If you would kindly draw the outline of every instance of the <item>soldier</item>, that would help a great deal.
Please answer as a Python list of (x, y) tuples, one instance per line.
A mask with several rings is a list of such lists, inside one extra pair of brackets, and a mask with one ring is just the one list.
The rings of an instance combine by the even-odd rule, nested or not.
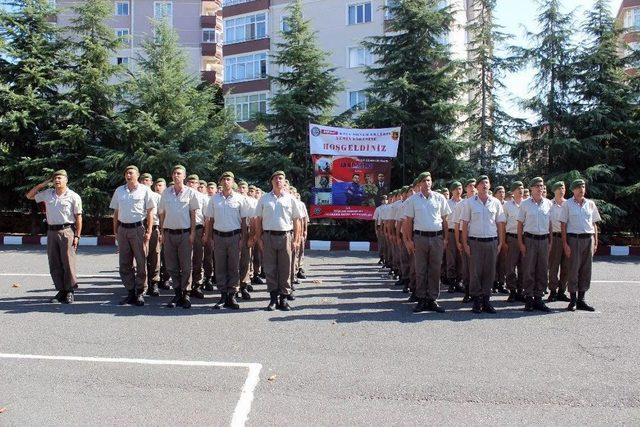
[[(145, 229), (151, 227), (151, 234), (148, 246), (147, 259), (147, 278), (149, 285), (147, 291), (147, 295), (154, 296), (159, 296), (160, 269), (161, 263), (160, 259), (161, 247), (158, 241), (159, 231), (159, 219), (157, 209), (161, 196), (158, 192), (151, 191), (151, 196), (153, 197), (156, 207), (153, 213), (153, 224), (144, 223)], [(140, 176), (141, 183), (153, 190), (153, 180), (151, 174), (145, 173)]]
[[(213, 291), (215, 282), (214, 273), (214, 262), (213, 239), (207, 239), (204, 244), (204, 249), (203, 268), (204, 276), (203, 289), (206, 291)], [(215, 182), (207, 182), (207, 195), (209, 198), (208, 204), (209, 203), (213, 195), (217, 194), (217, 186)]]
[[(247, 244), (248, 225), (247, 221), (253, 214), (253, 209), (245, 196), (233, 191), (234, 177), (233, 172), (224, 172), (219, 179), (223, 190), (221, 194), (217, 194), (213, 196), (206, 212), (207, 223), (204, 239), (207, 240), (213, 238), (214, 255), (217, 285), (220, 291), (220, 299), (213, 308), (219, 310), (222, 306), (236, 310), (240, 308), (236, 298), (240, 282), (239, 271), (242, 246)], [(250, 295), (245, 298), (244, 293), (248, 293), (245, 288), (242, 299), (250, 299)]]
[(573, 197), (567, 200), (563, 205), (562, 214), (560, 218), (564, 251), (569, 261), (569, 271), (568, 286), (570, 294), (570, 302), (567, 308), (568, 311), (580, 310), (589, 311), (595, 310), (585, 302), (585, 294), (590, 288), (593, 254), (597, 251), (598, 241), (598, 229), (596, 223), (602, 220), (597, 207), (593, 201), (586, 198), (586, 184), (584, 180), (578, 179), (572, 182)]
[(204, 214), (210, 198), (199, 190), (200, 182), (198, 175), (192, 174), (187, 177), (187, 186), (195, 190), (196, 197), (200, 208), (196, 212), (196, 233), (193, 244), (192, 255), (192, 280), (190, 296), (194, 298), (201, 299), (205, 298), (203, 290), (203, 271), (204, 249), (204, 245), (202, 237), (204, 233), (204, 223), (205, 221)]
[[(395, 229), (396, 239), (399, 243), (397, 248), (398, 252), (399, 270), (399, 279), (396, 285), (403, 285), (403, 292), (406, 293), (410, 291), (410, 259), (409, 250), (403, 241), (403, 227), (402, 225), (405, 218), (404, 205), (405, 202), (409, 196), (409, 187), (407, 186), (401, 187), (399, 200), (395, 202), (396, 206), (395, 211)], [(411, 295), (411, 299), (414, 303), (418, 298), (414, 289)]]
[(381, 227), (381, 231), (383, 234), (385, 242), (385, 251), (384, 255), (385, 259), (385, 264), (382, 265), (386, 268), (391, 269), (393, 261), (392, 258), (392, 248), (394, 243), (388, 231), (388, 227), (387, 222), (391, 216), (392, 210), (391, 206), (393, 202), (393, 190), (387, 194), (387, 203), (384, 204), (380, 215)]
[(296, 192), (295, 199), (299, 206), (302, 216), (301, 220), (300, 240), (300, 244), (297, 253), (296, 266), (295, 271), (296, 271), (294, 283), (297, 284), (299, 283), (298, 279), (307, 279), (303, 268), (304, 252), (306, 242), (308, 227), (309, 220), (308, 211), (304, 202), (301, 201), (301, 196), (299, 192)]
[(549, 285), (550, 293), (548, 298), (548, 302), (560, 301), (569, 302), (570, 300), (565, 293), (567, 285), (569, 266), (568, 259), (564, 254), (561, 227), (560, 221), (564, 204), (566, 201), (564, 197), (565, 193), (565, 186), (563, 181), (559, 181), (553, 184), (552, 189), (554, 193), (554, 197), (551, 210), (552, 230), (553, 237), (552, 238), (551, 251), (549, 255)]
[[(171, 288), (168, 282), (170, 278), (168, 271), (166, 269), (166, 265), (164, 255), (164, 246), (158, 240), (158, 245), (160, 248), (160, 280), (158, 286), (161, 289), (169, 290)], [(166, 188), (166, 180), (163, 178), (157, 178), (154, 185), (154, 193), (158, 194), (160, 197)], [(158, 224), (158, 238), (160, 234), (159, 222)], [(159, 220), (159, 207), (156, 211)], [(158, 208), (159, 206), (159, 202), (160, 198), (158, 198)]]
[(443, 230), (448, 230), (447, 217), (451, 212), (445, 196), (431, 190), (432, 180), (430, 172), (423, 172), (418, 178), (422, 191), (413, 195), (406, 200), (404, 207), (403, 240), (408, 251), (414, 254), (416, 277), (416, 295), (419, 300), (413, 312), (432, 311), (444, 314), (445, 310), (437, 302), (439, 295), (440, 272), (444, 250), (447, 245), (448, 236), (443, 234)]
[(525, 311), (539, 310), (545, 312), (551, 312), (541, 299), (548, 282), (548, 262), (552, 231), (551, 220), (551, 201), (542, 196), (542, 189), (545, 183), (541, 177), (535, 177), (530, 181), (531, 197), (521, 203), (518, 218), (518, 245), (523, 257), (524, 273), (523, 286), (525, 301)]
[(144, 305), (144, 294), (147, 288), (147, 276), (146, 259), (148, 246), (152, 232), (152, 226), (145, 229), (144, 220), (148, 224), (153, 224), (154, 211), (157, 207), (155, 200), (149, 187), (138, 182), (139, 172), (138, 167), (130, 165), (125, 168), (124, 173), (126, 184), (119, 187), (115, 190), (109, 207), (114, 210), (113, 219), (113, 226), (118, 245), (119, 263), (119, 271), (122, 282), (129, 294), (119, 303), (122, 305), (127, 304)]
[(207, 182), (204, 180), (199, 180), (198, 187), (199, 188), (197, 188), (199, 192), (205, 195), (208, 195)]
[(495, 278), (495, 272), (497, 255), (504, 242), (504, 224), (506, 220), (502, 206), (498, 200), (488, 194), (490, 187), (490, 180), (485, 174), (477, 179), (476, 187), (479, 194), (468, 199), (464, 204), (459, 217), (463, 225), (462, 232), (462, 240), (465, 252), (469, 258), (470, 264), (470, 293), (474, 301), (473, 308), (474, 313), (486, 312), (492, 314), (497, 313), (490, 303), (493, 282)]
[(385, 243), (384, 234), (382, 231), (382, 225), (381, 212), (384, 206), (387, 202), (387, 196), (383, 194), (382, 199), (382, 204), (375, 209), (373, 215), (374, 227), (378, 243), (378, 250), (379, 258), (378, 265), (384, 265), (385, 263), (384, 250), (385, 252)]
[[(505, 287), (506, 265), (507, 249), (506, 251), (506, 244), (505, 247), (502, 247), (500, 252), (498, 255), (498, 259), (496, 267), (496, 278), (494, 283), (493, 292), (496, 293), (509, 294), (509, 291)], [(495, 188), (494, 197), (498, 199), (504, 208), (505, 199), (506, 191), (503, 186), (499, 186)]]
[[(456, 244), (455, 233), (455, 225), (452, 219), (447, 221), (448, 228), (447, 233), (447, 240), (449, 243), (446, 247), (446, 281), (449, 293), (458, 292), (464, 292), (464, 289), (460, 286), (462, 263), (462, 259), (461, 254)], [(453, 181), (450, 186), (451, 198), (447, 200), (450, 211), (453, 213), (458, 205), (462, 202), (462, 184), (458, 181)]]
[(263, 252), (263, 264), (267, 281), (267, 288), (270, 293), (270, 300), (267, 310), (272, 311), (277, 308), (284, 311), (291, 310), (286, 298), (291, 292), (290, 274), (292, 249), (300, 244), (300, 219), (302, 215), (298, 205), (290, 195), (284, 191), (285, 175), (283, 171), (276, 171), (271, 176), (272, 191), (263, 195), (256, 206), (256, 231), (250, 242), (250, 247), (256, 242), (262, 242)]
[(521, 181), (516, 181), (512, 183), (511, 192), (513, 196), (513, 200), (505, 202), (503, 207), (506, 220), (506, 271), (505, 280), (510, 294), (507, 300), (509, 302), (519, 301), (524, 302), (522, 291), (523, 268), (522, 261), (522, 255), (519, 248), (517, 234), (517, 220), (521, 204), (523, 200), (523, 194), (524, 186)]
[(456, 240), (456, 245), (462, 257), (462, 275), (461, 273), (465, 294), (462, 301), (466, 303), (471, 301), (470, 292), (470, 262), (468, 256), (464, 250), (462, 236), (462, 221), (460, 220), (460, 216), (465, 203), (476, 195), (476, 180), (472, 178), (465, 181), (465, 185), (466, 199), (456, 205), (456, 208), (452, 216), (455, 227), (454, 232)]
[(190, 294), (191, 288), (192, 251), (196, 234), (196, 213), (200, 206), (197, 193), (194, 189), (184, 185), (184, 180), (186, 176), (186, 168), (181, 165), (175, 165), (172, 170), (173, 185), (166, 189), (162, 195), (159, 208), (160, 224), (160, 240), (164, 247), (167, 269), (172, 279), (175, 295), (166, 307), (173, 308), (179, 305), (186, 309), (191, 308)]
[[(264, 282), (260, 275), (261, 269), (261, 251), (259, 246), (257, 243), (251, 248), (252, 258), (252, 271), (251, 284), (264, 284)], [(255, 215), (255, 208), (259, 199), (259, 190), (255, 185), (250, 185), (248, 191), (248, 195), (250, 199), (253, 209), (254, 215)], [(255, 216), (252, 219), (252, 223), (250, 233), (252, 236), (255, 232)], [(252, 286), (249, 291), (253, 290)]]
[[(240, 281), (240, 293), (243, 299), (249, 300), (252, 296), (248, 292), (253, 289), (250, 283), (251, 248), (247, 244), (250, 232), (251, 232), (251, 216), (245, 218), (247, 229), (247, 233), (243, 235), (243, 239), (241, 243), (241, 249), (239, 267), (240, 271), (239, 275)], [(255, 206), (248, 197), (248, 183), (241, 179), (238, 183), (238, 192), (246, 201), (251, 207), (252, 212)]]
[[(27, 192), (26, 198), (46, 205), (46, 216), (48, 228), (47, 237), (47, 252), (50, 274), (57, 292), (50, 302), (74, 303), (74, 287), (77, 283), (76, 262), (76, 255), (82, 229), (82, 202), (80, 196), (67, 187), (68, 177), (66, 170), (57, 170), (50, 178), (36, 185)], [(53, 188), (44, 189), (52, 182)]]

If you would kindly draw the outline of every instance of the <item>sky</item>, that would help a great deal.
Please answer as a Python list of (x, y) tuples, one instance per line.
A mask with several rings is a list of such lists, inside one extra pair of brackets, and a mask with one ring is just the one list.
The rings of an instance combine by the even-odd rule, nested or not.
[[(503, 32), (513, 35), (512, 45), (526, 45), (525, 26), (535, 32), (535, 20), (538, 13), (536, 0), (497, 0), (495, 18), (498, 24), (503, 26)], [(516, 98), (524, 98), (528, 96), (534, 70), (529, 69), (506, 76), (504, 82), (507, 87), (508, 93), (500, 94), (503, 104), (508, 112), (515, 116), (529, 119), (533, 118), (529, 112), (523, 111), (517, 106)], [(563, 0), (562, 2), (565, 12), (575, 10), (576, 21), (581, 21), (585, 12), (593, 5), (593, 0)], [(610, 0), (612, 15), (616, 14), (622, 0)]]

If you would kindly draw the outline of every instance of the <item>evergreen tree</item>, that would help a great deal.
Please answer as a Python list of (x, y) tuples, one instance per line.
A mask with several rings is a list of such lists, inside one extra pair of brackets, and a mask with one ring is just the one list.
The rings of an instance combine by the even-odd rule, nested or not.
[(308, 140), (308, 126), (310, 122), (325, 124), (330, 120), (331, 111), (335, 104), (335, 96), (342, 88), (342, 84), (326, 60), (327, 54), (318, 48), (309, 21), (303, 20), (301, 0), (295, 0), (288, 6), (287, 27), (282, 33), (282, 41), (278, 42), (271, 63), (280, 68), (279, 74), (270, 76), (275, 94), (270, 100), (270, 113), (258, 115), (258, 120), (267, 126), (270, 140), (284, 157), (277, 164), (286, 166), (292, 181), (298, 185), (310, 186), (312, 179)]
[(459, 137), (459, 118), (462, 112), (461, 97), (461, 64), (452, 58), (449, 46), (444, 41), (454, 21), (450, 7), (443, 7), (439, 0), (398, 0), (388, 4), (385, 9), (391, 17), (386, 34), (370, 38), (362, 44), (376, 57), (376, 63), (365, 70), (370, 85), (367, 91), (369, 98), (368, 108), (358, 120), (362, 127), (382, 127), (402, 125), (401, 143), (394, 173), (393, 181), (397, 184), (413, 177), (428, 168), (436, 178), (450, 178), (467, 170), (466, 162), (461, 159), (467, 148)]

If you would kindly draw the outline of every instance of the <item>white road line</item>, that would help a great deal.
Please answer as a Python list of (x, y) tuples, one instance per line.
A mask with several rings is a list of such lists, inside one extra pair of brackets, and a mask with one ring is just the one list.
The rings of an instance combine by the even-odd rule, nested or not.
[[(50, 274), (46, 273), (0, 273), (0, 277), (4, 276), (11, 277), (15, 276), (36, 277), (50, 277)], [(82, 278), (92, 278), (96, 277), (103, 278), (115, 278), (119, 279), (118, 273), (111, 274), (103, 274), (81, 275), (76, 276)]]
[(245, 368), (249, 371), (241, 392), (240, 397), (235, 407), (231, 422), (231, 427), (240, 427), (244, 426), (248, 418), (254, 396), (254, 391), (259, 381), (259, 374), (262, 368), (262, 364), (256, 363), (222, 362), (206, 361), (171, 360), (151, 359), (116, 358), (94, 357), (39, 355), (0, 353), (0, 358), (13, 359), (57, 360), (83, 362), (110, 363), (142, 364), (151, 365), (192, 366), (217, 367)]

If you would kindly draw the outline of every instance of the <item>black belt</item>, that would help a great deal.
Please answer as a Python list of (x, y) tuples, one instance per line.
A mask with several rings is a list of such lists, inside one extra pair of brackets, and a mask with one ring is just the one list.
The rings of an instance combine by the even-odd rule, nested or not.
[(498, 239), (498, 237), (481, 238), (475, 237), (468, 237), (469, 241), (470, 240), (481, 242), (489, 242), (494, 241)]
[(590, 233), (567, 233), (568, 238), (569, 237), (573, 237), (581, 239), (591, 238), (594, 235)]
[(553, 233), (553, 237), (562, 237), (562, 233), (560, 232), (553, 232), (552, 235)]
[(72, 223), (64, 223), (66, 224), (52, 225), (48, 225), (48, 230), (51, 231), (58, 231), (64, 229), (73, 227), (75, 225)]
[(219, 236), (222, 237), (230, 237), (238, 234), (241, 233), (241, 229), (234, 230), (229, 232), (222, 232), (214, 229), (213, 232), (214, 234)]
[(526, 232), (528, 233), (524, 233), (524, 236), (536, 240), (542, 240), (547, 239), (549, 238), (549, 234), (540, 235), (536, 235), (531, 233)]
[(169, 229), (165, 228), (164, 231), (170, 234), (181, 234), (186, 233), (191, 231), (190, 228), (182, 229)]
[(124, 223), (120, 221), (118, 221), (119, 226), (123, 227), (124, 228), (130, 229), (139, 227), (143, 225), (142, 221), (140, 221), (133, 223)]
[(268, 230), (263, 231), (268, 234), (277, 235), (285, 235), (292, 232), (292, 230), (284, 231)]
[(510, 237), (516, 238), (519, 236), (515, 233), (506, 233), (506, 235)]
[(204, 225), (202, 224), (197, 224), (195, 227), (195, 229), (203, 229)]
[(443, 234), (443, 232), (442, 230), (438, 231), (432, 231), (434, 232), (428, 231), (414, 230), (413, 233), (414, 235), (418, 235), (426, 237), (434, 237), (439, 236)]

